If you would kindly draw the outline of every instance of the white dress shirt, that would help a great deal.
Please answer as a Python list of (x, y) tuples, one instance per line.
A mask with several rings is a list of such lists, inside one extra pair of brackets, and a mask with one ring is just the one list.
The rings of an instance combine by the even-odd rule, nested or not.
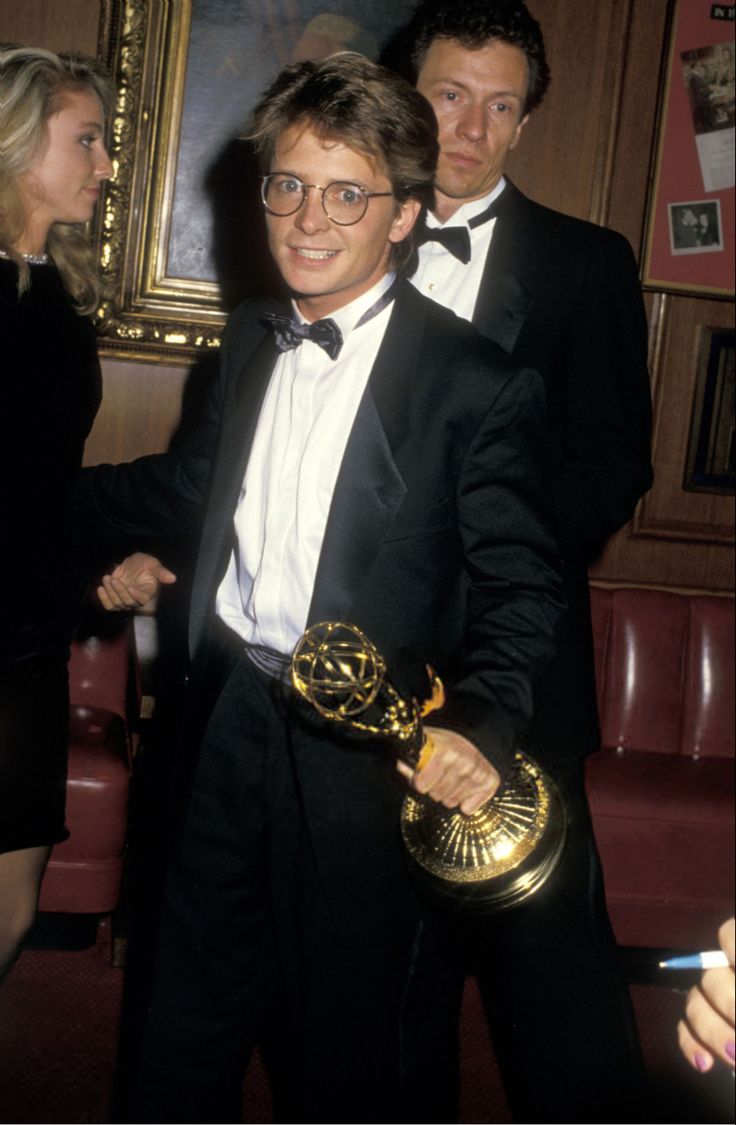
[[(371, 290), (329, 316), (340, 327), (344, 343), (337, 360), (331, 360), (324, 350), (311, 340), (279, 355), (264, 398), (234, 519), (236, 545), (217, 594), (216, 611), (219, 617), (249, 644), (289, 655), (305, 629), (321, 549), (335, 485), (350, 431), (390, 317), (391, 303), (359, 328), (354, 326), (391, 285), (395, 275), (387, 273)], [(295, 318), (303, 321), (294, 304)]]
[(490, 193), (482, 199), (463, 204), (443, 225), (431, 213), (427, 214), (427, 227), (465, 227), (470, 235), (471, 258), (469, 263), (463, 264), (440, 243), (428, 241), (419, 248), (419, 265), (411, 280), (414, 285), (422, 294), (452, 310), (459, 316), (467, 320), (472, 320), (480, 284), (496, 221), (495, 217), (474, 228), (468, 227), (468, 221), (485, 210), (501, 193), (505, 185), (503, 176)]

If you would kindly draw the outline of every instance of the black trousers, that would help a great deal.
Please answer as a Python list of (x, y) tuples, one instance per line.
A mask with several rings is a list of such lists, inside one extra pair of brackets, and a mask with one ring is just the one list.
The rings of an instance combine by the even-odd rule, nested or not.
[(472, 920), (463, 929), (488, 1015), (495, 1049), (515, 1122), (639, 1122), (647, 1119), (643, 1066), (630, 997), (620, 969), (616, 945), (607, 916), (602, 877), (584, 788), (582, 763), (575, 763), (554, 773), (568, 813), (568, 835), (559, 866), (542, 889), (510, 912)]
[(276, 1121), (354, 1122), (451, 1121), (457, 1117), (456, 1016), (459, 1003), (459, 977), (446, 948), (444, 926), (415, 901), (399, 837), (398, 810), (401, 794), (393, 779), (393, 760), (374, 748), (351, 747), (329, 730), (309, 727), (280, 683), (261, 674), (232, 644), (215, 660), (214, 702), (203, 737), (186, 812), (169, 865), (151, 997), (141, 1048), (131, 1122), (240, 1122), (243, 1078), (252, 1047), (261, 1043), (272, 1078)]

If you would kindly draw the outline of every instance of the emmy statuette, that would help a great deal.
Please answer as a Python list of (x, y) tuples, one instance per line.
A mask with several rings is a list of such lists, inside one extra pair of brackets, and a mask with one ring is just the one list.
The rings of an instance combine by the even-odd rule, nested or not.
[[(416, 877), (435, 899), (452, 908), (480, 912), (492, 912), (512, 907), (537, 891), (553, 871), (565, 841), (565, 815), (557, 789), (534, 761), (517, 751), (510, 774), (500, 791), (471, 816), (449, 809), (427, 797), (406, 795), (401, 814), (402, 837)], [(402, 759), (414, 769), (421, 769), (432, 754), (432, 743), (423, 732), (422, 717), (442, 705), (445, 693), (437, 676), (432, 681), (432, 698), (422, 706), (400, 695), (386, 677), (385, 660), (364, 633), (354, 625), (328, 621), (308, 628), (294, 650), (291, 667), (292, 684), (297, 692), (326, 720), (345, 724), (353, 731), (385, 737), (393, 743)]]

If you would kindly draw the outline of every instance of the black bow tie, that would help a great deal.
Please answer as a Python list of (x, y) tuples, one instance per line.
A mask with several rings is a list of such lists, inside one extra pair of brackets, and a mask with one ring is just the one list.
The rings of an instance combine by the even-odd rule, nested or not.
[(334, 320), (330, 318), (322, 319), (312, 323), (300, 323), (287, 316), (275, 313), (266, 313), (262, 319), (273, 330), (277, 348), (282, 352), (296, 348), (306, 339), (310, 339), (321, 347), (332, 360), (336, 360), (343, 345), (342, 333)]
[(467, 226), (433, 227), (424, 226), (417, 236), (417, 245), (421, 245), (429, 241), (439, 242), (463, 264), (469, 263), (471, 259), (471, 246), (468, 228), (474, 229), (496, 216), (501, 193), (484, 211), (469, 220)]
[(470, 236), (467, 227), (454, 226), (446, 228), (425, 227), (420, 233), (416, 242), (421, 245), (429, 241), (434, 241), (439, 243), (463, 264), (469, 263), (471, 258), (471, 251)]
[[(321, 319), (310, 324), (300, 323), (287, 316), (274, 313), (265, 313), (261, 319), (274, 331), (276, 346), (282, 352), (298, 347), (307, 337), (324, 349), (331, 359), (336, 360), (343, 346), (343, 338), (340, 328), (332, 318)], [(395, 279), (384, 292), (363, 314), (354, 326), (353, 330), (358, 329), (371, 320), (390, 304), (397, 292), (397, 283)]]

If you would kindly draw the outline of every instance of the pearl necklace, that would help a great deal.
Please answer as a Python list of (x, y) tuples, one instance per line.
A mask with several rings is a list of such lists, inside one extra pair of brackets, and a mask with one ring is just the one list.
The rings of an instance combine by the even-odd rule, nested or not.
[[(21, 257), (28, 263), (32, 265), (43, 265), (48, 263), (49, 259), (48, 253), (37, 254), (21, 253)], [(9, 254), (0, 248), (0, 258), (11, 260)]]

